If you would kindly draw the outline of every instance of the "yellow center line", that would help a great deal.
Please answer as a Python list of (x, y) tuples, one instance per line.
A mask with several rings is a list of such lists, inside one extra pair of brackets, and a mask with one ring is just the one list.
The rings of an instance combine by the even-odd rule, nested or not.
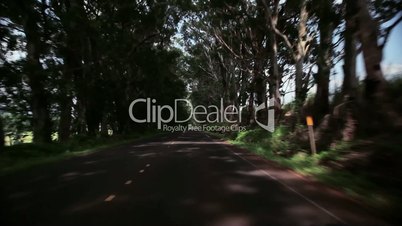
[(125, 185), (128, 185), (132, 183), (132, 180), (127, 180), (125, 183)]
[(112, 194), (113, 195), (110, 195), (103, 201), (108, 202), (109, 202), (113, 200), (116, 196)]

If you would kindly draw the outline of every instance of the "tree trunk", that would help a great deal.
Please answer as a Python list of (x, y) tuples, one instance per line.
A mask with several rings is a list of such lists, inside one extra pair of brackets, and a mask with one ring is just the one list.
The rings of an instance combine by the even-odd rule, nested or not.
[(78, 54), (74, 50), (79, 48), (79, 45), (77, 45), (77, 41), (74, 35), (72, 35), (72, 30), (70, 27), (66, 27), (67, 39), (67, 48), (64, 49), (64, 72), (62, 77), (63, 81), (60, 85), (61, 98), (60, 99), (60, 119), (58, 131), (59, 141), (62, 142), (66, 142), (70, 137), (71, 132), (72, 110), (73, 105), (72, 100), (72, 95), (70, 90), (72, 85), (71, 79), (79, 76), (75, 75), (80, 73), (81, 67), (79, 60), (80, 58)]
[[(366, 73), (364, 95), (364, 99), (361, 110), (364, 114), (359, 115), (359, 131), (362, 131), (365, 135), (374, 134), (378, 134), (382, 130), (387, 131), (394, 126), (394, 124), (398, 117), (394, 115), (392, 110), (393, 106), (386, 98), (385, 93), (386, 81), (383, 75), (381, 67), (382, 55), (382, 47), (378, 44), (379, 36), (379, 27), (377, 23), (370, 14), (366, 0), (348, 0), (346, 3), (347, 11), (351, 15), (347, 18), (350, 23), (356, 23), (357, 37), (361, 44), (363, 55)], [(384, 120), (372, 120), (381, 118)]]
[(248, 112), (248, 121), (249, 125), (253, 125), (255, 124), (254, 109), (254, 89), (252, 90), (251, 91), (249, 95)]
[(324, 1), (320, 3), (319, 16), (319, 22), (320, 40), (320, 44), (318, 48), (318, 74), (316, 78), (317, 90), (315, 97), (314, 106), (315, 117), (317, 120), (321, 120), (321, 118), (329, 112), (329, 85), (330, 75), (332, 63), (332, 39), (334, 27), (333, 20), (333, 13), (331, 8), (332, 6), (331, 1)]
[(266, 19), (269, 31), (268, 37), (269, 41), (269, 46), (270, 66), (271, 64), (270, 71), (270, 75), (268, 81), (269, 89), (269, 93), (270, 99), (274, 99), (275, 117), (275, 123), (279, 123), (281, 112), (281, 100), (280, 87), (282, 83), (282, 77), (279, 72), (278, 59), (278, 47), (276, 30), (278, 19), (278, 12), (279, 0), (273, 1), (273, 6), (272, 10), (266, 1), (262, 1), (263, 6), (264, 4)]
[(306, 1), (302, 1), (300, 11), (300, 20), (298, 26), (298, 37), (297, 50), (294, 56), (296, 73), (295, 71), (295, 93), (296, 107), (296, 111), (298, 115), (298, 118), (300, 118), (301, 108), (307, 94), (305, 89), (303, 87), (304, 82), (303, 81), (304, 74), (303, 69), (304, 61), (306, 52), (307, 38), (307, 27), (308, 13), (307, 8)]
[(108, 130), (108, 119), (107, 114), (104, 113), (102, 117), (101, 126), (101, 136), (103, 137), (107, 137), (109, 135)]
[(274, 106), (278, 113), (281, 108), (281, 101), (280, 88), (282, 81), (282, 77), (279, 72), (278, 59), (278, 45), (276, 33), (275, 28), (276, 30), (278, 19), (278, 10), (279, 0), (275, 0), (273, 3), (273, 10), (270, 9), (266, 2), (263, 2), (266, 10), (267, 20), (268, 25), (270, 31), (268, 35), (269, 37), (270, 62), (271, 68), (270, 67), (271, 75), (269, 80), (270, 90), (270, 98), (273, 98), (275, 101)]
[(58, 131), (58, 138), (60, 142), (66, 142), (70, 138), (71, 128), (71, 121), (72, 119), (71, 114), (72, 104), (71, 97), (67, 95), (65, 95), (60, 102), (60, 119)]
[(38, 15), (34, 15), (33, 9), (33, 5), (28, 5), (23, 8), (24, 16), (23, 26), (26, 38), (27, 60), (26, 67), (25, 67), (28, 78), (28, 83), (31, 89), (31, 109), (32, 113), (33, 139), (34, 142), (51, 142), (51, 124), (48, 107), (48, 101), (47, 94), (44, 88), (44, 74), (42, 74), (42, 68), (39, 60), (41, 43), (38, 32), (39, 28), (37, 22)]
[[(85, 30), (83, 19), (84, 14), (81, 0), (66, 0), (59, 2), (62, 4), (53, 4), (53, 7), (57, 16), (62, 19), (60, 21), (66, 33), (66, 46), (62, 46), (64, 63), (63, 81), (60, 87), (61, 98), (59, 103), (60, 107), (60, 119), (58, 131), (60, 141), (64, 142), (69, 139), (72, 129), (72, 107), (77, 112), (75, 126), (74, 130), (81, 134), (86, 132), (85, 117), (86, 107), (84, 103), (86, 94), (86, 81), (84, 81), (84, 72), (83, 59), (84, 43), (83, 39)], [(72, 86), (75, 86), (77, 100), (77, 104), (73, 107), (71, 90)]]
[(298, 110), (300, 110), (305, 98), (303, 94), (303, 76), (304, 72), (303, 71), (303, 57), (300, 57), (300, 56), (296, 58), (295, 71), (295, 98), (297, 109)]
[[(275, 103), (274, 102), (275, 110), (275, 120), (279, 120), (280, 111), (281, 107), (281, 101), (280, 88), (282, 81), (282, 77), (279, 72), (278, 61), (278, 56), (277, 39), (275, 31), (272, 28), (269, 33), (270, 47), (270, 55), (271, 73), (270, 80), (269, 78), (270, 84), (270, 97), (274, 99)], [(272, 21), (270, 27), (276, 28), (277, 19), (277, 15), (275, 14), (271, 19)]]
[(229, 74), (225, 64), (226, 63), (222, 55), (218, 53), (216, 55), (217, 60), (219, 63), (218, 68), (219, 66), (219, 75), (221, 79), (222, 91), (222, 97), (224, 102), (224, 106), (227, 106), (228, 103), (230, 103), (230, 94), (229, 96), (230, 90), (230, 85), (228, 79), (228, 74)]
[(1, 153), (4, 149), (5, 143), (5, 137), (3, 124), (2, 120), (3, 120), (0, 116), (0, 151)]
[[(62, 22), (67, 34), (68, 43), (68, 47), (65, 58), (68, 67), (72, 75), (76, 92), (77, 102), (75, 109), (77, 113), (77, 131), (81, 134), (95, 135), (98, 130), (102, 115), (103, 99), (103, 92), (99, 90), (101, 86), (96, 82), (100, 80), (100, 76), (96, 75), (98, 68), (99, 68), (98, 55), (96, 51), (96, 45), (95, 41), (92, 37), (93, 34), (84, 7), (84, 2), (81, 0), (72, 0), (68, 1), (64, 1), (64, 7), (66, 10), (66, 15), (60, 18), (66, 18)], [(58, 9), (59, 14), (64, 13), (62, 9)], [(66, 117), (66, 127), (68, 125)], [(65, 108), (69, 108), (67, 104)], [(67, 118), (67, 113), (64, 114)]]
[(356, 59), (357, 55), (356, 44), (356, 21), (354, 17), (356, 13), (351, 7), (346, 6), (346, 13), (345, 18), (346, 22), (344, 34), (344, 64), (343, 66), (344, 76), (342, 88), (342, 95), (352, 100), (357, 98), (358, 83), (356, 75)]
[[(254, 75), (254, 83), (256, 98), (257, 106), (266, 103), (266, 82), (264, 78), (262, 67), (262, 63), (261, 60), (255, 60), (255, 61), (253, 73)], [(267, 121), (267, 109), (264, 109), (257, 112), (257, 120), (262, 123)]]
[(87, 41), (86, 43), (88, 51), (87, 50), (86, 61), (90, 63), (94, 67), (86, 67), (85, 74), (87, 84), (86, 85), (87, 90), (86, 101), (86, 113), (85, 117), (88, 130), (88, 135), (95, 136), (99, 131), (99, 127), (101, 123), (102, 119), (102, 114), (104, 106), (104, 99), (101, 81), (102, 77), (100, 76), (98, 71), (99, 65), (96, 42), (92, 37), (87, 37)]
[(358, 119), (358, 105), (359, 101), (357, 100), (358, 94), (358, 80), (356, 74), (356, 59), (357, 55), (356, 44), (356, 32), (357, 26), (355, 17), (356, 13), (356, 10), (348, 6), (349, 2), (346, 2), (345, 28), (344, 35), (344, 64), (343, 66), (344, 76), (342, 88), (342, 95), (343, 99), (341, 104), (345, 105), (344, 115), (342, 123), (337, 123), (343, 126), (340, 127), (342, 135), (342, 140), (347, 141), (353, 140), (357, 132)]
[(366, 100), (371, 101), (379, 101), (384, 95), (384, 90), (386, 83), (381, 69), (382, 53), (382, 48), (378, 45), (379, 32), (379, 28), (377, 23), (371, 16), (367, 4), (366, 0), (349, 0), (347, 5), (357, 12), (356, 17), (359, 26), (358, 33), (358, 37), (362, 45), (362, 49), (365, 65), (366, 72), (365, 87), (365, 96)]

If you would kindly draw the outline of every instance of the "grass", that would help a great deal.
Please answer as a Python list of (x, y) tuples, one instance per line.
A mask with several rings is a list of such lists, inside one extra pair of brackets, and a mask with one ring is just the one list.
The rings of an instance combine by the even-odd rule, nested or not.
[(388, 187), (376, 181), (369, 179), (368, 174), (361, 172), (353, 172), (331, 168), (322, 163), (329, 160), (338, 161), (343, 158), (343, 153), (351, 148), (353, 144), (349, 143), (340, 143), (329, 150), (321, 152), (313, 156), (309, 154), (309, 151), (301, 149), (296, 142), (289, 140), (289, 133), (286, 128), (280, 127), (274, 133), (270, 134), (259, 129), (246, 131), (238, 133), (237, 136), (230, 135), (230, 138), (221, 133), (217, 136), (227, 140), (232, 144), (246, 149), (265, 158), (276, 162), (285, 167), (292, 169), (298, 173), (309, 177), (328, 185), (338, 188), (342, 190), (355, 199), (359, 200), (367, 206), (377, 210), (384, 216), (393, 218), (398, 215), (397, 210), (402, 208), (401, 192), (397, 189)]
[(141, 134), (133, 134), (125, 136), (115, 136), (98, 138), (78, 137), (73, 138), (66, 144), (55, 143), (47, 144), (42, 144), (24, 143), (6, 147), (4, 152), (0, 153), (0, 175), (3, 175), (18, 171), (27, 169), (31, 167), (39, 165), (62, 160), (77, 156), (86, 155), (96, 152), (103, 149), (117, 146), (129, 143), (137, 140), (142, 139), (156, 135), (154, 131)]

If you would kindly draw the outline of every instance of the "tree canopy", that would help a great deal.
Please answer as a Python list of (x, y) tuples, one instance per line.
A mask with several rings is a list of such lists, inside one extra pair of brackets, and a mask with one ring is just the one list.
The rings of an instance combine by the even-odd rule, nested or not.
[[(384, 77), (381, 66), (382, 52), (391, 32), (401, 20), (401, 2), (397, 0), (378, 1), (355, 0), (333, 1), (303, 0), (272, 1), (260, 0), (253, 1), (237, 0), (212, 1), (202, 0), (195, 1), (175, 0), (158, 1), (154, 0), (133, 1), (129, 0), (110, 1), (106, 0), (5, 0), (0, 3), (0, 87), (1, 137), (10, 134), (15, 137), (24, 132), (33, 131), (33, 142), (52, 142), (52, 134), (57, 134), (57, 141), (64, 142), (76, 135), (96, 136), (127, 133), (145, 130), (152, 126), (131, 122), (127, 110), (131, 101), (137, 98), (155, 98), (160, 103), (171, 104), (177, 98), (187, 98), (196, 104), (217, 104), (222, 97), (226, 105), (247, 106), (247, 125), (253, 126), (253, 107), (273, 99), (276, 112), (275, 121), (281, 123), (291, 120), (291, 126), (303, 122), (304, 116), (313, 114), (317, 122), (336, 120), (342, 115), (342, 122), (338, 132), (356, 124), (352, 134), (358, 133), (360, 129), (368, 131), (379, 126), (370, 121), (370, 117), (384, 117), (388, 119), (387, 128), (400, 126), (400, 111), (393, 106), (389, 93), (389, 83)], [(336, 64), (343, 64), (343, 86), (338, 90), (331, 90), (330, 79)], [(361, 83), (356, 75), (356, 59), (359, 54), (363, 55), (366, 73)], [(284, 105), (284, 100), (293, 93), (291, 104)], [(381, 112), (373, 110), (373, 105), (387, 110)], [(268, 120), (263, 114), (258, 114), (259, 120)], [(141, 111), (136, 114), (145, 115), (146, 111)], [(324, 131), (331, 128), (318, 127)], [(359, 111), (367, 116), (360, 117)], [(345, 134), (342, 139), (350, 139)]]

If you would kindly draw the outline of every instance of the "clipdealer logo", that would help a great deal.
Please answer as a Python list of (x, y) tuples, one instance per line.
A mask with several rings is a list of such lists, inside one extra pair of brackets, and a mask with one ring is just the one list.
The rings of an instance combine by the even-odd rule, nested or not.
[[(158, 105), (156, 99), (148, 98), (140, 98), (131, 102), (128, 111), (131, 120), (137, 123), (156, 123), (158, 129), (162, 129), (162, 127), (171, 122), (178, 123), (185, 123), (191, 120), (196, 123), (200, 124), (211, 123), (231, 123), (233, 124), (242, 122), (242, 111), (248, 106), (242, 106), (239, 108), (233, 105), (224, 106), (223, 98), (220, 99), (220, 106), (212, 105), (207, 106), (201, 105), (193, 106), (189, 100), (185, 99), (175, 99), (173, 107), (168, 105)], [(264, 103), (254, 107), (254, 120), (260, 127), (270, 132), (274, 132), (274, 117), (275, 113), (273, 108), (274, 104), (274, 99), (270, 99), (267, 104)], [(146, 105), (146, 118), (137, 118), (134, 114), (134, 108), (141, 103)], [(177, 113), (179, 108), (179, 104), (185, 104), (188, 108), (188, 113), (187, 118), (179, 120)], [(265, 124), (259, 121), (257, 117), (258, 112), (264, 109), (267, 109), (267, 123)], [(234, 128), (233, 126), (229, 128)]]

